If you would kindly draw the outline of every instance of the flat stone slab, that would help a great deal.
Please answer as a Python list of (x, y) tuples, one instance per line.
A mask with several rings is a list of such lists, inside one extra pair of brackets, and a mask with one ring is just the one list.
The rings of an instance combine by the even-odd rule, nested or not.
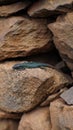
[(62, 94), (61, 95), (60, 97), (64, 99), (66, 103), (67, 102), (68, 103), (66, 104), (73, 105), (73, 87), (72, 87), (66, 91)]

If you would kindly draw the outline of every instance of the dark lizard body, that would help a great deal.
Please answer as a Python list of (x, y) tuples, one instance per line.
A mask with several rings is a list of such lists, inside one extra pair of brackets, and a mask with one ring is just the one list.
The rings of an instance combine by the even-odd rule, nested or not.
[(53, 66), (46, 63), (34, 62), (22, 62), (24, 63), (15, 64), (13, 67), (13, 69), (20, 70), (26, 69), (37, 68), (42, 68), (46, 67), (55, 68)]

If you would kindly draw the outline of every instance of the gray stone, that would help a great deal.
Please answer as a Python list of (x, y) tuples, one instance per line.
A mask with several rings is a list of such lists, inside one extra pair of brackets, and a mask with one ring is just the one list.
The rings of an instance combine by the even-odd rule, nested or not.
[(59, 96), (63, 99), (64, 99), (65, 102), (70, 105), (73, 105), (73, 87), (72, 87), (66, 91)]

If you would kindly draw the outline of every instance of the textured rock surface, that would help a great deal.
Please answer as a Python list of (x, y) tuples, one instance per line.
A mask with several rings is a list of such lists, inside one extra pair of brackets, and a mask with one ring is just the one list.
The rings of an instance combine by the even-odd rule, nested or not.
[(0, 6), (0, 15), (1, 17), (8, 16), (14, 13), (18, 13), (16, 12), (23, 10), (21, 9), (26, 9), (26, 8), (30, 3), (30, 1), (25, 1), (23, 2), (19, 2), (8, 5), (6, 5)]
[(44, 107), (46, 108), (40, 108), (33, 111), (29, 113), (23, 115), (20, 122), (18, 130), (51, 130), (50, 118), (49, 107)]
[(62, 13), (68, 12), (72, 10), (73, 6), (72, 8), (72, 4), (73, 0), (64, 0), (66, 1), (62, 0), (40, 0), (38, 1), (31, 6), (29, 10), (28, 8), (28, 13), (30, 16), (39, 17), (46, 17), (47, 16), (56, 14), (61, 12)]
[(63, 59), (67, 64), (72, 71), (73, 69), (73, 13), (68, 13), (67, 15), (59, 17), (56, 22), (49, 25), (48, 27), (50, 28), (54, 35), (54, 42), (56, 46), (56, 47), (59, 51), (61, 55), (61, 56)]
[(48, 50), (50, 49), (52, 37), (51, 33), (47, 28), (47, 20), (43, 19), (30, 19), (22, 17), (18, 17), (20, 16), (16, 17), (13, 17), (5, 19), (0, 19), (0, 60), (2, 60), (8, 58), (24, 56), (31, 55), (32, 53), (36, 53)]
[(0, 130), (18, 130), (18, 125), (19, 121), (11, 120), (7, 120), (3, 119), (5, 120), (0, 120)]
[(20, 114), (14, 113), (16, 114), (11, 113), (7, 113), (1, 110), (0, 111), (0, 119), (16, 119), (14, 120), (19, 119), (20, 119), (22, 115), (23, 114), (18, 113)]
[(0, 5), (6, 4), (10, 4), (21, 0), (0, 0)]
[(55, 92), (61, 88), (69, 84), (69, 82), (67, 78), (62, 74), (54, 69), (50, 68), (40, 69), (41, 68), (30, 69), (26, 69), (21, 71), (13, 70), (12, 67), (15, 63), (14, 62), (10, 62), (8, 63), (0, 64), (0, 108), (3, 110), (10, 112), (21, 112), (30, 110), (36, 106), (40, 103), (50, 94)]
[(68, 89), (66, 88), (61, 88), (63, 89), (59, 89), (61, 90), (57, 92), (58, 93), (52, 94), (49, 96), (48, 97), (45, 101), (40, 104), (41, 107), (48, 106), (50, 105), (50, 101), (51, 103), (54, 99), (55, 100), (61, 96), (59, 95)]
[(69, 106), (64, 103), (64, 102), (59, 99), (57, 99), (57, 100), (51, 103), (50, 110), (51, 120), (52, 126), (52, 130), (73, 130), (73, 106)]

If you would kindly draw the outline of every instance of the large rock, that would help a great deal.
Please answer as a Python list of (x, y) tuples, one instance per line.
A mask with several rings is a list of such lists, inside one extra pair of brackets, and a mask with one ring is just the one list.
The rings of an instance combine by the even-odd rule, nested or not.
[(61, 13), (65, 13), (71, 11), (73, 7), (72, 8), (72, 4), (73, 0), (39, 0), (31, 6), (28, 10), (28, 14), (31, 16), (36, 17), (45, 17), (56, 14)]
[(21, 1), (19, 0), (0, 0), (0, 5), (4, 5), (14, 3), (18, 1)]
[(51, 29), (52, 33), (53, 31), (54, 38), (54, 42), (56, 46), (56, 47), (59, 51), (61, 55), (61, 56), (63, 59), (67, 64), (72, 71), (73, 69), (73, 11), (72, 13), (68, 13), (68, 14), (64, 16), (60, 16), (55, 23), (53, 23), (47, 26)]
[(11, 17), (6, 19), (5, 18), (1, 18), (0, 21), (0, 60), (6, 59), (7, 58), (11, 58), (25, 56), (31, 55), (33, 53), (43, 52), (50, 49), (51, 44), (52, 46), (51, 40), (52, 42), (52, 35), (48, 28), (47, 27), (47, 20), (43, 19), (31, 19), (19, 16), (15, 17)]
[(5, 120), (6, 119), (2, 120), (0, 118), (0, 130), (18, 130), (18, 125), (19, 121), (11, 120), (10, 119), (8, 120), (9, 119)]
[(55, 93), (57, 91), (61, 88), (69, 84), (69, 80), (61, 73), (56, 70), (51, 68), (47, 68), (45, 67), (44, 69), (38, 68), (27, 69), (19, 71), (20, 70), (15, 70), (12, 68), (13, 66), (16, 62), (6, 62), (8, 63), (0, 64), (0, 106), (1, 110), (3, 110), (9, 112), (19, 112), (28, 111), (32, 109), (45, 100), (49, 94)]
[(60, 100), (62, 99), (57, 99), (57, 100), (51, 103), (50, 108), (51, 122), (52, 126), (52, 130), (73, 130), (73, 106), (69, 106), (67, 105), (62, 101)]
[(51, 130), (50, 116), (49, 107), (44, 107), (46, 108), (39, 108), (29, 113), (23, 115), (19, 124), (18, 130)]
[(22, 2), (19, 2), (8, 5), (6, 5), (0, 6), (0, 15), (1, 17), (8, 16), (12, 14), (17, 13), (17, 12), (23, 10), (24, 8), (25, 10), (27, 6), (28, 7), (30, 3), (30, 1), (26, 1)]

